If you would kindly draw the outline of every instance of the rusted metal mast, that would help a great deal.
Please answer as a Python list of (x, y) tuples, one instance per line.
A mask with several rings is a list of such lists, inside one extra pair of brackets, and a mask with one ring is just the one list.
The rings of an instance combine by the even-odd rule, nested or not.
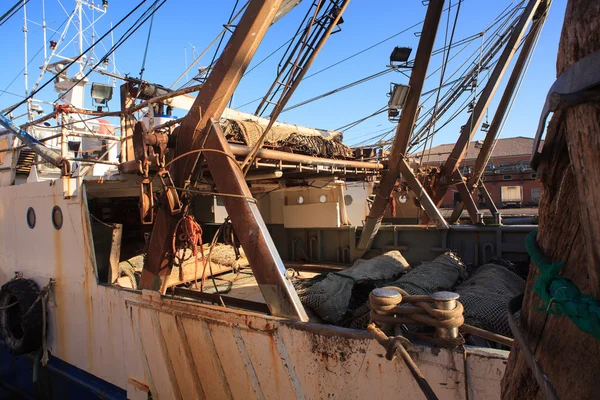
[[(306, 314), (291, 283), (285, 276), (285, 269), (254, 201), (238, 166), (227, 155), (232, 156), (231, 150), (217, 125), (212, 122), (220, 117), (280, 6), (283, 0), (251, 0), (216, 65), (179, 129), (176, 155), (182, 155), (194, 150), (204, 148), (224, 152), (219, 154), (212, 152), (206, 153), (205, 157), (219, 192), (237, 197), (224, 197), (224, 203), (256, 278), (266, 302), (273, 314), (299, 320), (308, 320)], [(166, 278), (171, 270), (173, 234), (180, 215), (172, 216), (166, 201), (162, 201), (162, 206), (157, 213), (139, 288), (158, 290), (163, 293), (166, 289)], [(171, 165), (174, 185), (179, 188), (186, 187), (198, 159), (198, 153), (194, 153)]]
[[(501, 82), (502, 78), (510, 63), (529, 24), (542, 0), (529, 0), (529, 1), (520, 18), (498, 61), (467, 122), (463, 127), (459, 138), (454, 147), (437, 179), (433, 195), (433, 200), (438, 207), (441, 203), (444, 196), (448, 189), (449, 185), (455, 182), (459, 182), (459, 178), (456, 173), (461, 162), (464, 158), (469, 143), (472, 139), (480, 125), (493, 96)], [(426, 223), (429, 219), (427, 215), (423, 215), (422, 223)]]
[(414, 66), (409, 82), (410, 89), (397, 127), (395, 139), (390, 154), (389, 169), (382, 177), (379, 189), (361, 234), (357, 249), (362, 252), (369, 249), (374, 238), (377, 233), (387, 206), (389, 197), (400, 174), (401, 163), (403, 162), (415, 121), (422, 90), (436, 37), (444, 5), (444, 0), (431, 0), (429, 3), (415, 59)]
[[(535, 47), (536, 42), (545, 22), (550, 5), (547, 1), (543, 1), (538, 8), (531, 28), (523, 44), (510, 77), (483, 143), (470, 176), (467, 182), (468, 197), (472, 196), (473, 192), (477, 189), (479, 185), (484, 185), (480, 181), (491, 156), (495, 142), (502, 126), (520, 80), (526, 70), (528, 61)], [(452, 223), (459, 219), (465, 204), (461, 201), (456, 206), (451, 217), (449, 222)], [(461, 192), (461, 197), (465, 200), (465, 196)]]

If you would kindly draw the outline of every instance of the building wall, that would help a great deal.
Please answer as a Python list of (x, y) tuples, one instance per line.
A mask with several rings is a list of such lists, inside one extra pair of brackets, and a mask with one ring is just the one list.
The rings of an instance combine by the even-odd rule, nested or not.
[[(539, 200), (535, 198), (535, 191), (541, 194), (541, 184), (536, 178), (535, 171), (527, 171), (525, 172), (511, 172), (499, 173), (487, 172), (484, 176), (484, 183), (492, 199), (498, 208), (502, 208), (501, 195), (501, 187), (506, 186), (521, 186), (523, 194), (523, 206), (537, 206)], [(514, 157), (504, 157), (489, 160), (496, 165), (502, 163), (524, 162), (527, 166), (529, 162), (529, 156), (516, 156)], [(446, 193), (441, 207), (453, 207), (455, 203), (455, 194), (456, 190), (450, 190)], [(465, 160), (462, 165), (465, 166), (473, 166), (475, 160)]]

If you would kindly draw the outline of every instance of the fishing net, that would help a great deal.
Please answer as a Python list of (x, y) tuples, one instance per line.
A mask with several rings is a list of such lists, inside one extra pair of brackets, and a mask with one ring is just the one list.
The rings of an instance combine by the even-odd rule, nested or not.
[(353, 288), (366, 282), (385, 281), (393, 279), (407, 270), (409, 265), (399, 251), (391, 251), (382, 255), (369, 260), (359, 260), (351, 267), (343, 271), (319, 275), (309, 280), (299, 280), (294, 283), (301, 301), (307, 307), (314, 311), (325, 322), (336, 324), (341, 322), (348, 310), (353, 294)]
[[(118, 277), (127, 277), (133, 289), (137, 288), (143, 267), (145, 258), (144, 254), (140, 254), (119, 262)], [(232, 268), (236, 271), (239, 266), (240, 259), (237, 258), (235, 250), (233, 246), (224, 244), (217, 243), (214, 247), (210, 255), (210, 259), (212, 263)], [(183, 264), (194, 263), (195, 259), (191, 249), (186, 249), (182, 258), (186, 260)], [(174, 264), (171, 274), (175, 276), (179, 276), (179, 272), (180, 266)], [(203, 246), (204, 255), (208, 258), (210, 245), (205, 243)], [(241, 254), (243, 257), (243, 250)]]
[[(431, 261), (422, 263), (404, 275), (392, 282), (385, 283), (385, 286), (395, 286), (401, 288), (411, 295), (427, 295), (439, 291), (450, 290), (456, 285), (459, 280), (466, 279), (467, 276), (464, 264), (454, 253), (448, 252)], [(366, 302), (355, 310), (349, 320), (348, 326), (352, 328), (361, 329), (365, 329), (370, 320), (370, 308), (368, 302)]]
[[(353, 151), (348, 147), (341, 143), (342, 137), (338, 135), (327, 137), (318, 134), (300, 133), (292, 126), (273, 126), (269, 131), (265, 139), (265, 144), (281, 148), (285, 148), (291, 150), (295, 153), (328, 158), (353, 158)], [(242, 121), (236, 120), (225, 120), (221, 125), (227, 139), (244, 143), (248, 146), (254, 146), (259, 140), (264, 131), (265, 127), (253, 121), (249, 120)]]
[(505, 336), (513, 337), (507, 320), (508, 304), (511, 299), (524, 292), (525, 288), (525, 281), (510, 269), (514, 268), (509, 261), (495, 259), (477, 269), (471, 277), (454, 290), (461, 296), (459, 300), (464, 306), (465, 323)]

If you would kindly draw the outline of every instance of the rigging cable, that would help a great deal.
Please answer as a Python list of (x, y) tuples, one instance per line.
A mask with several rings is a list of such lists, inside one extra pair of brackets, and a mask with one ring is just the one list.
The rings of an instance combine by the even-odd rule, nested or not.
[[(8, 109), (8, 113), (12, 111), (18, 107), (24, 104), (36, 94), (52, 82), (54, 82), (54, 78), (51, 78), (43, 84), (29, 94), (25, 99), (13, 106)], [(139, 4), (126, 15), (115, 25), (101, 37), (98, 41), (102, 40), (127, 19), (144, 4), (148, 0), (142, 0)], [(63, 72), (73, 65), (95, 46), (92, 45), (71, 61), (64, 66), (62, 70)], [(159, 0), (155, 1), (155, 5), (156, 4)], [(4, 109), (3, 112), (7, 112)], [(100, 65), (98, 63), (96, 66)], [(103, 61), (104, 57), (101, 61)]]
[[(437, 92), (433, 110), (432, 119), (432, 123), (429, 130), (435, 130), (435, 126), (436, 118), (438, 111), (439, 101), (443, 83), (450, 53), (450, 49), (449, 48), (443, 61), (443, 66), (442, 70), (440, 74), (440, 78), (439, 87)], [(459, 16), (461, 3), (459, 3), (457, 7), (449, 42), (449, 47), (451, 47), (453, 41), (458, 19)], [(448, 28), (450, 20), (450, 11), (448, 11), (448, 19), (446, 29), (446, 39), (448, 36)], [(431, 147), (433, 143), (433, 136), (430, 144), (429, 151), (431, 151)], [(419, 165), (423, 161), (424, 157), (421, 157)], [(427, 148), (427, 140), (426, 140), (424, 148)], [(452, 0), (450, 0), (450, 5), (452, 4)]]
[(30, 1), (28, 0), (18, 0), (10, 9), (1, 16), (0, 17), (0, 27), (6, 22), (9, 20), (20, 10)]
[[(307, 79), (319, 74), (351, 59), (382, 44), (394, 38), (415, 28), (423, 23), (425, 21), (421, 21), (414, 24), (405, 29), (390, 36), (380, 41), (357, 52), (347, 57), (311, 74), (307, 75), (304, 79)], [(465, 1), (467, 0), (459, 0), (459, 4)], [(449, 10), (452, 6), (445, 9)]]

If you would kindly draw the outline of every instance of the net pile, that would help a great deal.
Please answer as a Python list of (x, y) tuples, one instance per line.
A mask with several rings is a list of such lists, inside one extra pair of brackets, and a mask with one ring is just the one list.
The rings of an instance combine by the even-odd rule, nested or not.
[(471, 278), (460, 285), (454, 291), (460, 295), (459, 301), (464, 305), (465, 323), (512, 338), (512, 334), (508, 323), (507, 314), (509, 301), (525, 291), (525, 281), (515, 273), (511, 271), (512, 265), (504, 260), (492, 260), (490, 263), (483, 265), (475, 271)]
[[(422, 263), (406, 274), (394, 281), (386, 283), (385, 286), (395, 286), (401, 288), (411, 295), (427, 295), (438, 291), (451, 290), (457, 283), (460, 280), (466, 279), (467, 276), (464, 264), (454, 253), (448, 252), (431, 261)], [(370, 320), (370, 308), (368, 302), (366, 302), (355, 310), (349, 322), (349, 327), (359, 329), (365, 329)]]
[[(144, 254), (140, 254), (119, 262), (118, 277), (128, 277), (133, 289), (137, 288), (143, 267), (145, 258)], [(239, 265), (239, 259), (237, 259), (235, 250), (232, 245), (216, 244), (213, 249), (210, 255), (211, 262), (220, 265), (234, 268), (234, 271)], [(183, 258), (186, 260), (184, 264), (195, 262), (191, 249), (186, 249)], [(210, 245), (204, 243), (203, 247), (204, 255), (208, 258)], [(179, 275), (179, 266), (173, 265), (172, 274)]]
[[(265, 139), (265, 144), (276, 147), (286, 147), (292, 150), (296, 153), (327, 158), (353, 158), (353, 151), (347, 146), (341, 143), (342, 135), (336, 135), (331, 137), (327, 137), (317, 134), (300, 133), (292, 127), (273, 126), (269, 131)], [(244, 143), (248, 146), (254, 146), (259, 140), (264, 131), (265, 127), (253, 121), (249, 120), (242, 121), (236, 120), (227, 120), (221, 124), (227, 139)]]
[(304, 305), (314, 311), (323, 321), (334, 324), (340, 324), (351, 307), (351, 302), (353, 295), (353, 289), (365, 283), (391, 280), (406, 272), (409, 266), (399, 251), (391, 251), (382, 255), (369, 260), (359, 260), (351, 267), (343, 271), (319, 275), (312, 279), (296, 281), (295, 286), (301, 301)]

